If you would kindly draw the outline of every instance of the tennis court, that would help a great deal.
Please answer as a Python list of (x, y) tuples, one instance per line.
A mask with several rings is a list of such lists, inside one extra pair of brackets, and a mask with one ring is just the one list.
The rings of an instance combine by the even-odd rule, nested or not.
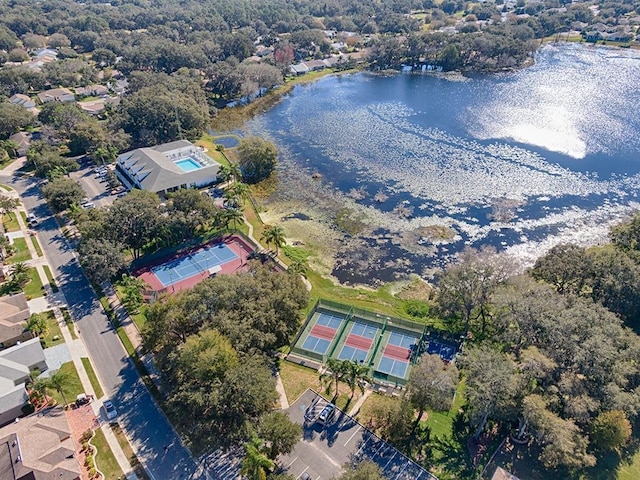
[(449, 362), (453, 361), (457, 352), (457, 347), (434, 341), (429, 341), (427, 348), (427, 352), (430, 354), (437, 354), (444, 360)]
[(337, 357), (341, 360), (354, 360), (360, 362), (364, 362), (367, 358), (374, 340), (378, 334), (380, 329), (370, 324), (354, 321), (351, 326), (349, 333), (341, 350)]
[(212, 273), (219, 270), (219, 267), (238, 258), (238, 255), (231, 250), (225, 243), (215, 245), (211, 245), (197, 251), (163, 264), (153, 267), (151, 271), (162, 285), (166, 287), (179, 282), (187, 278), (209, 271)]
[(406, 374), (409, 362), (383, 355), (380, 359), (376, 369), (378, 372), (397, 377), (404, 378)]
[(320, 312), (316, 318), (315, 322), (310, 330), (308, 335), (301, 346), (305, 350), (323, 355), (327, 352), (336, 335), (338, 330), (344, 321), (344, 317)]
[(388, 340), (388, 344), (409, 349), (413, 348), (418, 343), (418, 337), (409, 334), (405, 334), (393, 331), (390, 336)]

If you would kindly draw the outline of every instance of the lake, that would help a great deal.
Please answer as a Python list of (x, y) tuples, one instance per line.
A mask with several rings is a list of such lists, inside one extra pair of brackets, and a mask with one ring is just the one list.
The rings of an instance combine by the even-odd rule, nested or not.
[(640, 177), (640, 54), (632, 51), (566, 44), (545, 46), (537, 55), (535, 66), (514, 73), (465, 77), (402, 74), (386, 76), (364, 73), (326, 77), (314, 83), (298, 86), (272, 109), (248, 123), (248, 131), (271, 138), (280, 148), (279, 190), (268, 202), (288, 202), (301, 210), (306, 200), (312, 210), (324, 199), (333, 204), (333, 211), (322, 218), (329, 229), (337, 224), (352, 233), (339, 243), (331, 274), (344, 283), (380, 284), (413, 273), (428, 277), (466, 246), (480, 247), (488, 244), (518, 257), (526, 265), (551, 246), (564, 241), (588, 245), (605, 241), (609, 227), (637, 208)]

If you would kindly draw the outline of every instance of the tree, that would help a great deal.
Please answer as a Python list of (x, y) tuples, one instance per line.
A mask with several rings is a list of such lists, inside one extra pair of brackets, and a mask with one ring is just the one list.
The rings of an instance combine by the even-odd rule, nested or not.
[(20, 200), (18, 198), (14, 198), (4, 195), (0, 195), (0, 223), (4, 222), (4, 215), (7, 214), (11, 217), (11, 213), (16, 209), (17, 209), (20, 204)]
[(237, 224), (244, 221), (244, 217), (242, 213), (239, 209), (235, 208), (228, 208), (230, 209), (225, 209), (223, 214), (224, 218), (223, 224), (224, 222), (228, 226), (229, 223), (233, 223), (233, 232), (237, 231)]
[(33, 124), (35, 118), (33, 114), (21, 105), (16, 105), (6, 102), (0, 102), (0, 140), (3, 140)]
[(590, 429), (590, 436), (595, 447), (602, 451), (607, 451), (616, 450), (623, 446), (628, 441), (631, 436), (632, 430), (631, 425), (624, 412), (617, 410), (602, 412), (592, 423)]
[(37, 313), (32, 313), (27, 323), (27, 329), (35, 335), (41, 338), (45, 338), (49, 333), (49, 327), (47, 319), (44, 315)]
[(248, 183), (252, 184), (257, 183), (269, 177), (277, 165), (277, 160), (278, 152), (276, 147), (273, 143), (254, 136), (242, 138), (237, 148), (239, 159), (239, 164), (242, 171), (243, 179)]
[(138, 278), (128, 274), (124, 274), (118, 285), (122, 288), (123, 296), (123, 303), (124, 305), (130, 313), (138, 313), (140, 307), (143, 303), (144, 299), (142, 293), (145, 286), (144, 282)]
[(458, 370), (453, 364), (445, 364), (437, 354), (423, 354), (418, 363), (412, 368), (407, 388), (409, 399), (412, 404), (418, 411), (415, 427), (420, 421), (423, 413), (428, 408), (439, 411), (447, 411), (451, 406), (456, 386), (458, 382)]
[(65, 390), (70, 380), (70, 373), (66, 371), (61, 370), (57, 370), (44, 381), (45, 385), (49, 388), (53, 389), (61, 395), (63, 399), (64, 405), (67, 405), (68, 403), (65, 396)]
[(567, 293), (580, 294), (587, 279), (588, 271), (588, 258), (585, 249), (576, 245), (570, 244), (561, 244), (553, 247), (543, 256), (538, 259), (531, 271), (531, 275), (536, 279), (545, 281), (555, 287), (558, 292), (562, 294)]
[(267, 476), (267, 472), (275, 467), (275, 463), (264, 454), (261, 451), (262, 442), (258, 437), (254, 436), (251, 441), (244, 443), (245, 457), (242, 463), (241, 473), (246, 476), (249, 480), (266, 480)]
[(135, 259), (139, 258), (143, 248), (156, 238), (162, 219), (159, 212), (160, 204), (159, 198), (155, 193), (142, 190), (134, 190), (127, 195), (115, 201), (109, 211), (108, 222), (112, 227), (113, 239), (120, 241), (131, 249)]
[(267, 226), (261, 238), (267, 245), (274, 245), (276, 250), (276, 256), (278, 253), (280, 248), (285, 244), (285, 240), (284, 231), (281, 226)]
[(359, 388), (362, 394), (364, 391), (366, 382), (371, 382), (369, 375), (369, 369), (367, 366), (360, 364), (355, 360), (344, 360), (342, 367), (343, 374), (341, 380), (350, 387), (351, 394), (350, 399), (352, 399), (355, 393), (355, 389)]
[(385, 479), (379, 466), (373, 462), (368, 460), (363, 460), (354, 469), (349, 465), (345, 466), (345, 472), (339, 478), (339, 480), (383, 480)]
[(334, 397), (337, 397), (339, 393), (339, 382), (342, 378), (344, 374), (343, 365), (342, 361), (334, 358), (329, 358), (326, 363), (323, 372), (319, 377), (321, 384), (325, 385), (325, 390), (328, 395), (334, 390), (334, 384), (335, 388)]
[(516, 392), (518, 391), (517, 372), (513, 363), (507, 356), (487, 346), (472, 346), (467, 348), (460, 361), (467, 379), (467, 394), (470, 420), (476, 428), (474, 436), (478, 440), (489, 418), (508, 418), (513, 416)]
[(19, 262), (12, 265), (11, 270), (11, 283), (15, 285), (19, 289), (23, 288), (30, 280), (29, 275), (28, 275), (31, 269), (25, 262)]
[(78, 249), (80, 254), (80, 259), (82, 263), (84, 271), (92, 282), (99, 285), (105, 281), (109, 280), (125, 268), (127, 264), (123, 252), (122, 245), (103, 238), (83, 238)]
[(274, 460), (280, 455), (285, 455), (290, 453), (302, 436), (302, 429), (300, 425), (291, 421), (287, 415), (281, 412), (274, 411), (269, 413), (262, 417), (258, 426), (258, 436), (265, 441), (267, 455), (269, 459)]
[(42, 193), (54, 211), (59, 212), (67, 209), (73, 204), (79, 204), (86, 194), (78, 182), (70, 178), (58, 178), (50, 182), (42, 188)]

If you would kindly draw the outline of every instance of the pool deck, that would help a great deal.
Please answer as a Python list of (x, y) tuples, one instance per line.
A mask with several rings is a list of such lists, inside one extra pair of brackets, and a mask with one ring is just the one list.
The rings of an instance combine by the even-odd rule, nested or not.
[[(220, 239), (206, 244), (197, 246), (190, 250), (177, 253), (172, 256), (163, 258), (152, 264), (145, 266), (133, 274), (147, 284), (150, 289), (158, 293), (178, 292), (178, 291), (192, 287), (209, 277), (208, 272), (199, 272), (192, 276), (172, 284), (168, 286), (164, 286), (152, 271), (152, 268), (182, 257), (191, 253), (198, 251), (204, 247), (221, 243)], [(236, 254), (236, 258), (224, 264), (220, 265), (221, 269), (220, 274), (226, 274), (242, 272), (247, 270), (247, 260), (249, 256), (254, 250), (252, 246), (242, 238), (235, 235), (224, 238), (222, 242)]]

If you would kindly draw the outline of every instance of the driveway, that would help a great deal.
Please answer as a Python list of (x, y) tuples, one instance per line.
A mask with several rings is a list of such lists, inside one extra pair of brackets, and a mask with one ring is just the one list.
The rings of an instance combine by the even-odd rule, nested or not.
[(15, 177), (0, 170), (0, 183), (8, 184), (17, 190), (29, 212), (34, 212), (41, 221), (35, 230), (58, 285), (65, 296), (72, 316), (107, 395), (111, 397), (119, 413), (119, 421), (142, 462), (155, 480), (172, 479), (205, 479), (187, 450), (180, 444), (179, 439), (151, 396), (135, 370), (115, 332), (111, 329), (107, 318), (81, 269), (75, 256), (75, 252), (67, 242), (41, 195), (36, 179), (27, 177)]

